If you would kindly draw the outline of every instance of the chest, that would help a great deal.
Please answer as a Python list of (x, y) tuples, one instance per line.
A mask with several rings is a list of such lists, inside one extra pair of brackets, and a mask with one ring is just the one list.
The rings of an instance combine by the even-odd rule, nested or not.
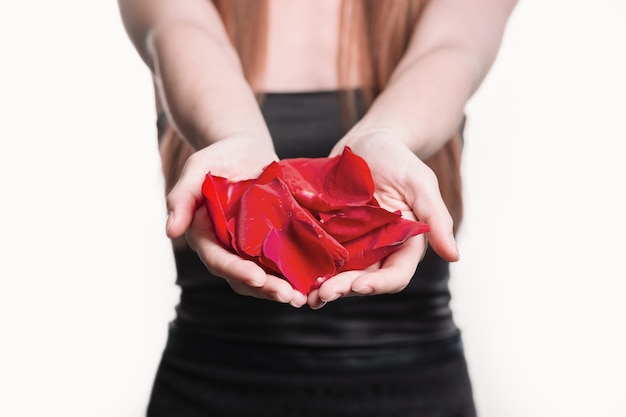
[(341, 0), (269, 0), (269, 7), (266, 64), (262, 88), (266, 91), (279, 92), (334, 90), (340, 87), (337, 66), (337, 61), (339, 50), (339, 36), (341, 9)]

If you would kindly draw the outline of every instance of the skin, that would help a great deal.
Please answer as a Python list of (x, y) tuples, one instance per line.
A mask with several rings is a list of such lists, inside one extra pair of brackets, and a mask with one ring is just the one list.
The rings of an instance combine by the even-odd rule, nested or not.
[[(159, 101), (177, 130), (197, 151), (186, 163), (179, 180), (167, 197), (169, 213), (165, 231), (170, 238), (185, 237), (212, 273), (226, 279), (236, 293), (288, 303), (298, 308), (306, 304), (316, 309), (340, 297), (399, 292), (407, 286), (428, 244), (444, 259), (453, 262), (460, 258), (452, 231), (452, 219), (443, 202), (435, 175), (422, 161), (443, 146), (457, 128), (467, 101), (480, 85), (495, 59), (507, 21), (515, 5), (515, 0), (431, 0), (426, 4), (420, 24), (414, 32), (407, 52), (394, 72), (388, 86), (377, 98), (367, 113), (336, 145), (330, 156), (341, 152), (346, 145), (368, 162), (376, 185), (376, 196), (382, 206), (390, 210), (401, 210), (404, 216), (426, 222), (432, 227), (429, 233), (411, 239), (381, 263), (362, 271), (348, 271), (335, 276), (307, 296), (295, 290), (284, 279), (266, 274), (258, 266), (223, 249), (211, 234), (210, 221), (204, 209), (198, 209), (202, 200), (201, 184), (207, 171), (236, 180), (256, 177), (269, 162), (277, 159), (269, 133), (251, 88), (244, 78), (240, 62), (228, 39), (220, 19), (211, 2), (206, 0), (119, 0), (120, 11), (127, 31), (139, 54), (154, 74)], [(358, 86), (358, 79), (351, 80), (349, 85), (339, 85), (335, 68), (336, 38), (338, 17), (338, 0), (271, 0), (268, 43), (268, 64), (260, 90), (268, 92), (327, 90)]]

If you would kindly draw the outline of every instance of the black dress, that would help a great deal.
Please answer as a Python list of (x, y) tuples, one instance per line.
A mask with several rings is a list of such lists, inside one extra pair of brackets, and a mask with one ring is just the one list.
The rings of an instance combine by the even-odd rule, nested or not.
[[(174, 253), (181, 296), (155, 380), (147, 416), (278, 416), (282, 417), (325, 416), (404, 416), (475, 416), (471, 387), (463, 352), (460, 332), (454, 323), (449, 305), (449, 264), (432, 251), (428, 251), (407, 288), (398, 294), (343, 298), (330, 303), (318, 311), (305, 306), (299, 309), (284, 304), (236, 295), (224, 280), (209, 274), (194, 252), (185, 248)], [(344, 132), (340, 118), (338, 94), (334, 92), (270, 94), (265, 97), (262, 108), (280, 158), (301, 157), (325, 157)]]

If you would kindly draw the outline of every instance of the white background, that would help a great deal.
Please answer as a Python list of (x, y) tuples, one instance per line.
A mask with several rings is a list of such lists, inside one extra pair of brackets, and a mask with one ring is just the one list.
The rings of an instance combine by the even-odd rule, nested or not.
[[(142, 416), (177, 294), (169, 245), (163, 234), (165, 211), (156, 147), (151, 85), (148, 73), (123, 32), (115, 1), (58, 1), (3, 2), (0, 8), (0, 253), (0, 416)], [(463, 261), (453, 266), (453, 304), (458, 323), (462, 327), (480, 415), (486, 417), (626, 417), (625, 253), (626, 207), (624, 200), (626, 122), (626, 3), (621, 0), (522, 0), (512, 18), (500, 55), (489, 77), (468, 105), (467, 147), (464, 160), (466, 217), (459, 239)]]

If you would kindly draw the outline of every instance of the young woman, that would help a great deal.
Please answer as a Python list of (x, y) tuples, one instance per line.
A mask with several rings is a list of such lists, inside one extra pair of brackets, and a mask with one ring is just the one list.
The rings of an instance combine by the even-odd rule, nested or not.
[[(313, 0), (152, 0), (118, 0), (128, 34), (153, 75), (168, 208), (167, 235), (172, 238), (181, 297), (156, 379), (148, 412), (149, 416), (370, 416), (474, 416), (475, 410), (460, 335), (449, 307), (449, 263), (459, 260), (454, 235), (462, 214), (460, 169), (464, 107), (491, 67), (515, 0)], [(213, 236), (200, 191), (206, 172), (236, 180), (254, 178), (272, 161), (293, 157), (325, 157), (340, 154), (347, 145), (369, 164), (375, 184), (377, 200), (386, 208), (430, 224), (430, 233), (412, 238), (372, 269), (342, 272), (307, 295), (294, 290), (288, 282), (222, 248)]]

